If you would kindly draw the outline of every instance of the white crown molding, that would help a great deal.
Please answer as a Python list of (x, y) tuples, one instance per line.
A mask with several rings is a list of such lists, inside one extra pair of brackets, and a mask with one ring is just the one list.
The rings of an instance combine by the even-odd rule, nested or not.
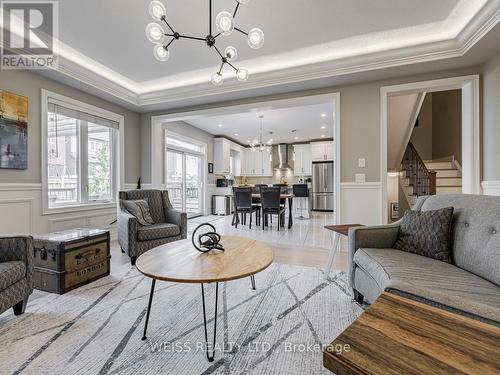
[(65, 58), (60, 54), (58, 72), (91, 87), (95, 88), (107, 94), (139, 107), (243, 91), (330, 77), (438, 60), (460, 57), (466, 53), (500, 21), (500, 0), (492, 0), (487, 3), (458, 34), (455, 38), (447, 40), (388, 50), (305, 65), (253, 74), (251, 79), (244, 83), (233, 80), (225, 82), (223, 86), (217, 87), (205, 83), (162, 89), (160, 84), (147, 88), (151, 83), (140, 83), (132, 81), (65, 46), (62, 50), (67, 49), (73, 58)]

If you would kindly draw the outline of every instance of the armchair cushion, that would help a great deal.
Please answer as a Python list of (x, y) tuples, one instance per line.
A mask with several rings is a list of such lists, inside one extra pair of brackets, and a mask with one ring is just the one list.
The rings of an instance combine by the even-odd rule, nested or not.
[(126, 210), (131, 214), (136, 217), (140, 225), (146, 226), (151, 225), (155, 223), (151, 216), (149, 204), (146, 200), (123, 200), (122, 203)]
[(451, 228), (453, 216), (453, 207), (442, 208), (442, 209), (426, 211), (407, 211), (400, 223), (400, 229), (397, 241), (394, 245), (394, 248), (404, 251), (446, 262), (451, 264), (451, 248), (450, 244), (451, 236)]
[(180, 235), (181, 231), (179, 226), (175, 224), (167, 223), (159, 223), (150, 225), (139, 227), (137, 231), (138, 241), (147, 241), (178, 236)]
[(10, 261), (8, 262), (0, 263), (0, 291), (6, 289), (20, 280), (26, 277), (26, 264), (21, 261)]

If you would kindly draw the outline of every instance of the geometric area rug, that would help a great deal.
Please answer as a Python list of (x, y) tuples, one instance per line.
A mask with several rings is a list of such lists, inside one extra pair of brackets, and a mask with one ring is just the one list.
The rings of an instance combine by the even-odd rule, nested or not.
[[(352, 301), (345, 272), (334, 274), (325, 282), (321, 269), (274, 263), (266, 270), (256, 275), (257, 290), (252, 290), (249, 278), (220, 283), (216, 354), (214, 363), (206, 360), (200, 285), (157, 282), (146, 342), (141, 340), (151, 280), (142, 276), (134, 267), (127, 266), (107, 277), (63, 295), (43, 293), (29, 302), (26, 313), (16, 318), (10, 311), (0, 315), (0, 374), (68, 374), (72, 375), (105, 374), (330, 374), (322, 365), (322, 346), (328, 344), (359, 316), (363, 311), (359, 305)], [(209, 338), (210, 342), (212, 337), (215, 293), (215, 284), (210, 284), (205, 287)]]

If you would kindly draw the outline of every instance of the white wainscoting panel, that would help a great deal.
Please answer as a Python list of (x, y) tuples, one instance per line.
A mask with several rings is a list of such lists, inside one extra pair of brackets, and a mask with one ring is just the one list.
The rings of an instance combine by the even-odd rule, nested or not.
[(483, 181), (481, 185), (482, 186), (483, 194), (485, 195), (489, 195), (500, 196), (500, 181)]
[(381, 224), (382, 212), (380, 201), (382, 186), (381, 182), (367, 182), (365, 183), (341, 183), (341, 223), (349, 224), (350, 223), (357, 223), (365, 225), (377, 225)]
[(14, 199), (0, 199), (0, 235), (14, 235), (32, 233), (33, 229), (33, 198), (16, 198)]
[(110, 230), (111, 234), (111, 238), (116, 238), (116, 224), (111, 224), (116, 218), (116, 208), (109, 208), (86, 211), (76, 211), (56, 214), (42, 215), (42, 189), (41, 184), (35, 183), (0, 183), (0, 235), (7, 235), (24, 234), (29, 235), (45, 233), (61, 230), (80, 227), (97, 228)]

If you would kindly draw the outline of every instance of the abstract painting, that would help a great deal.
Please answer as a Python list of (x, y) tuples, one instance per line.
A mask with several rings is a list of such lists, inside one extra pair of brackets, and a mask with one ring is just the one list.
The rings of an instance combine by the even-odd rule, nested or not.
[(0, 90), (0, 168), (5, 169), (27, 169), (28, 111), (28, 98), (8, 92)]

